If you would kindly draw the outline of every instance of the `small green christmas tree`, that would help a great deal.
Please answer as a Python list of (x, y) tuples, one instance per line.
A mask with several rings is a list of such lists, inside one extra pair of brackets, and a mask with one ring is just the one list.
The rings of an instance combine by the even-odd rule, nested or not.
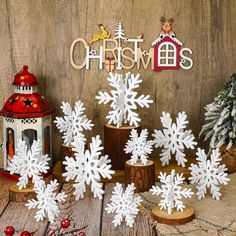
[(232, 146), (232, 144), (236, 143), (236, 74), (233, 74), (230, 79), (230, 81), (225, 84), (223, 90), (218, 93), (217, 97), (214, 98), (214, 102), (211, 103), (206, 106), (205, 119), (208, 123), (203, 126), (199, 136), (204, 135), (206, 140), (211, 138), (210, 145), (211, 148), (221, 147), (224, 143), (228, 143), (227, 150)]

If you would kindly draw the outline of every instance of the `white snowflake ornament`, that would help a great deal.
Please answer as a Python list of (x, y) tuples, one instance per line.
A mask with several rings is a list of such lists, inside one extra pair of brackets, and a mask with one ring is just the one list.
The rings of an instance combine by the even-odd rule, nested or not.
[(104, 190), (102, 188), (101, 177), (111, 179), (111, 175), (115, 172), (111, 170), (110, 159), (108, 159), (108, 155), (102, 156), (100, 157), (103, 147), (101, 146), (102, 142), (99, 135), (96, 136), (92, 138), (92, 143), (90, 143), (90, 151), (85, 149), (84, 143), (79, 140), (75, 140), (73, 143), (74, 147), (73, 151), (75, 151), (75, 157), (65, 157), (66, 161), (62, 162), (64, 163), (66, 172), (62, 174), (66, 179), (66, 181), (73, 180), (76, 182), (73, 185), (75, 189), (74, 194), (77, 200), (84, 197), (84, 192), (86, 192), (86, 185), (91, 185), (91, 190), (94, 194), (95, 199), (97, 197), (102, 200), (102, 194), (104, 194)]
[(138, 88), (140, 83), (142, 82), (139, 74), (135, 75), (130, 73), (126, 73), (124, 80), (122, 74), (113, 73), (109, 73), (109, 77), (107, 79), (110, 83), (111, 88), (112, 87), (116, 89), (111, 91), (111, 95), (106, 92), (99, 91), (99, 95), (95, 97), (100, 105), (102, 103), (106, 104), (111, 102), (111, 106), (113, 110), (108, 113), (110, 114), (105, 117), (108, 119), (108, 124), (114, 124), (118, 127), (122, 126), (122, 123), (126, 123), (126, 124), (138, 126), (138, 123), (142, 120), (138, 117), (138, 113), (132, 111), (136, 109), (138, 104), (141, 108), (146, 107), (148, 108), (150, 103), (154, 102), (148, 98), (150, 98), (149, 94), (148, 96), (142, 95), (138, 97), (137, 96), (138, 93), (133, 90)]
[(221, 159), (219, 149), (213, 149), (211, 153), (210, 159), (207, 159), (207, 155), (203, 149), (198, 148), (197, 155), (197, 159), (195, 159), (199, 162), (196, 164), (192, 164), (189, 168), (191, 171), (191, 175), (189, 178), (192, 184), (196, 184), (197, 191), (197, 195), (199, 200), (205, 197), (205, 195), (207, 191), (209, 188), (213, 198), (214, 198), (219, 201), (221, 194), (219, 185), (222, 184), (227, 185), (230, 180), (227, 176), (228, 174), (226, 173), (227, 169), (224, 164), (220, 164)]
[(56, 117), (56, 118), (54, 122), (59, 130), (63, 134), (62, 138), (64, 139), (64, 143), (67, 145), (71, 145), (74, 140), (75, 137), (79, 138), (84, 141), (86, 141), (86, 140), (82, 132), (84, 130), (91, 130), (94, 125), (91, 120), (90, 121), (84, 113), (85, 108), (83, 103), (80, 101), (75, 102), (74, 109), (73, 111), (71, 105), (67, 102), (63, 101), (61, 107), (62, 110), (65, 115), (64, 117)]
[(159, 178), (161, 183), (164, 183), (160, 186), (162, 187), (157, 186), (153, 186), (150, 191), (151, 191), (153, 195), (161, 195), (161, 200), (159, 204), (161, 210), (162, 209), (167, 210), (168, 214), (172, 214), (173, 209), (176, 208), (178, 212), (179, 211), (183, 211), (185, 207), (185, 206), (182, 201), (181, 202), (182, 197), (189, 198), (194, 194), (191, 190), (190, 188), (186, 188), (182, 189), (182, 185), (184, 180), (183, 174), (176, 174), (174, 168), (171, 172), (171, 174), (167, 175), (167, 173), (164, 173), (160, 172)]
[(131, 161), (131, 164), (135, 164), (140, 160), (143, 165), (147, 165), (148, 161), (148, 154), (152, 154), (151, 153), (153, 149), (152, 144), (153, 146), (153, 141), (147, 141), (148, 136), (148, 132), (147, 129), (143, 129), (140, 134), (140, 137), (136, 129), (132, 129), (130, 135), (130, 139), (128, 140), (124, 149), (125, 153), (132, 153), (130, 161)]
[(156, 148), (161, 147), (163, 148), (161, 154), (160, 153), (161, 158), (162, 166), (168, 165), (171, 158), (171, 155), (175, 155), (176, 160), (178, 165), (185, 167), (185, 163), (187, 160), (185, 157), (184, 148), (188, 148), (194, 149), (194, 145), (197, 145), (197, 142), (194, 141), (195, 138), (191, 130), (184, 130), (189, 122), (188, 122), (186, 113), (182, 112), (178, 113), (178, 117), (176, 119), (176, 123), (172, 123), (172, 119), (169, 113), (163, 112), (162, 111), (161, 122), (164, 128), (163, 132), (159, 130), (154, 130), (154, 134), (152, 135), (154, 138), (154, 144)]
[(34, 188), (36, 193), (36, 199), (34, 199), (28, 200), (28, 204), (27, 202), (26, 205), (29, 209), (36, 208), (38, 209), (37, 214), (36, 212), (35, 218), (37, 222), (44, 219), (47, 215), (50, 222), (54, 222), (55, 218), (59, 215), (60, 211), (58, 204), (60, 202), (65, 202), (65, 198), (68, 196), (63, 192), (57, 193), (55, 192), (57, 189), (59, 185), (56, 180), (52, 180), (54, 181), (50, 181), (50, 183), (46, 185), (44, 181), (37, 182), (37, 183)]
[(17, 144), (16, 150), (16, 154), (8, 163), (8, 171), (10, 171), (10, 174), (19, 174), (20, 176), (17, 185), (19, 189), (26, 188), (28, 182), (31, 177), (34, 184), (42, 179), (41, 173), (47, 173), (47, 172), (49, 168), (48, 163), (50, 159), (47, 154), (43, 155), (41, 153), (41, 145), (40, 140), (34, 140), (32, 145), (29, 149), (24, 140), (19, 140)]
[(126, 222), (127, 226), (132, 227), (136, 217), (139, 211), (139, 207), (142, 201), (143, 201), (140, 196), (134, 196), (134, 193), (135, 187), (133, 183), (128, 185), (124, 191), (122, 187), (122, 184), (118, 183), (117, 182), (115, 188), (114, 186), (114, 191), (111, 193), (113, 194), (110, 200), (111, 202), (112, 203), (108, 203), (106, 208), (104, 209), (106, 210), (108, 214), (113, 213), (115, 213), (115, 216), (113, 221), (112, 221), (115, 227), (122, 224), (121, 223), (124, 217)]

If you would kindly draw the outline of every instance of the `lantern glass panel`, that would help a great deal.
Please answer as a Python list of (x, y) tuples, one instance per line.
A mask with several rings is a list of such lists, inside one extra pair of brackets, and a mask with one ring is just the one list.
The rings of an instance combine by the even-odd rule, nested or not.
[(51, 149), (50, 144), (51, 143), (50, 136), (50, 128), (48, 125), (46, 128), (45, 126), (44, 133), (44, 153), (50, 155), (50, 147)]
[(32, 145), (34, 140), (37, 140), (37, 131), (33, 129), (27, 129), (23, 131), (22, 132), (22, 140), (24, 140), (29, 149)]
[(11, 158), (13, 157), (15, 153), (14, 140), (14, 130), (11, 128), (7, 128), (6, 131), (6, 147), (7, 157), (11, 157)]

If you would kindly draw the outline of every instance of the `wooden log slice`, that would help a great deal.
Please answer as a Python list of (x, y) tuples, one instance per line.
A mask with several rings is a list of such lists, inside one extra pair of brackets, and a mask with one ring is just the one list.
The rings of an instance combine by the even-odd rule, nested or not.
[(70, 146), (63, 144), (61, 146), (61, 170), (63, 174), (65, 171), (65, 167), (63, 163), (64, 160), (65, 162), (65, 158), (66, 156), (73, 157), (74, 157), (74, 151), (72, 150), (73, 146)]
[(16, 184), (12, 184), (9, 188), (9, 200), (13, 201), (14, 202), (27, 202), (28, 200), (36, 197), (36, 194), (34, 190), (33, 189), (33, 185), (31, 185), (31, 186), (21, 190), (19, 190), (17, 185)]
[(155, 163), (149, 159), (147, 165), (144, 165), (140, 163), (133, 165), (131, 163), (129, 159), (125, 164), (125, 183), (126, 187), (128, 184), (134, 183), (136, 188), (135, 192), (142, 192), (149, 191), (149, 190), (155, 183)]
[(157, 220), (158, 223), (161, 223), (171, 225), (180, 225), (185, 224), (191, 221), (195, 218), (195, 212), (193, 208), (189, 206), (186, 205), (184, 211), (182, 212), (174, 209), (171, 215), (170, 216), (166, 210), (160, 210), (160, 207), (158, 206), (152, 209), (152, 215), (155, 220)]
[(123, 150), (129, 138), (130, 133), (132, 129), (137, 129), (140, 134), (141, 128), (139, 125), (138, 127), (132, 126), (123, 126), (119, 128), (115, 126), (106, 124), (104, 127), (104, 153), (108, 155), (111, 160), (112, 169), (119, 170), (123, 170), (125, 162), (130, 158), (130, 155), (125, 153), (124, 150)]

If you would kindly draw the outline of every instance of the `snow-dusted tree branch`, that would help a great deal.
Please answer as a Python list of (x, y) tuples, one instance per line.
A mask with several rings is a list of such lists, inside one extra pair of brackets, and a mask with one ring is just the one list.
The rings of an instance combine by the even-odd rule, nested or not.
[(206, 140), (210, 138), (210, 148), (217, 148), (221, 147), (224, 143), (228, 143), (227, 150), (236, 142), (236, 74), (233, 74), (231, 77), (229, 82), (225, 84), (223, 90), (218, 93), (217, 97), (215, 97), (213, 102), (209, 104), (205, 107), (206, 111), (205, 115), (205, 119), (207, 123), (202, 128), (200, 135), (204, 135)]

